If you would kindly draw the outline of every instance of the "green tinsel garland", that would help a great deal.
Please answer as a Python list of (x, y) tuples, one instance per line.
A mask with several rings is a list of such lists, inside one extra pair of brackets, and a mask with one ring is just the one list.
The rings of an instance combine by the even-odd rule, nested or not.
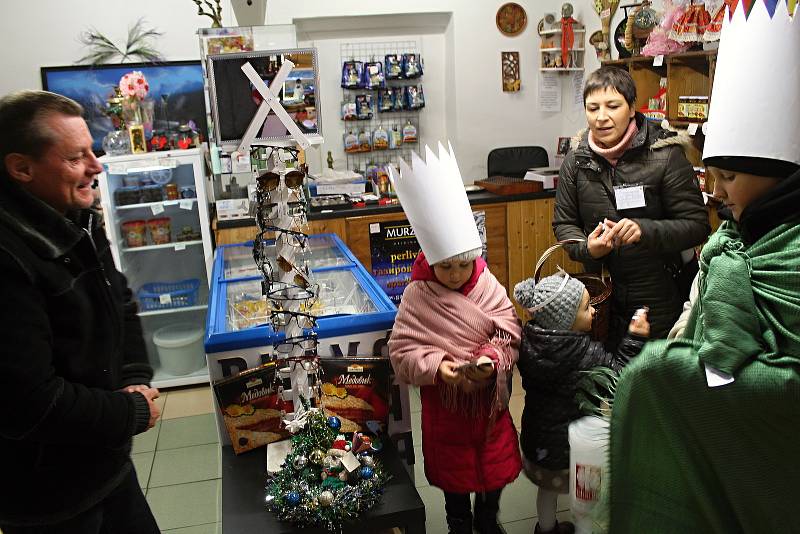
[[(321, 477), (324, 469), (319, 453), (326, 453), (331, 447), (339, 431), (329, 426), (329, 419), (322, 410), (308, 410), (306, 426), (291, 437), (292, 448), (281, 469), (269, 482), (267, 488), (267, 507), (283, 521), (288, 521), (300, 526), (321, 525), (331, 531), (340, 531), (343, 522), (355, 518), (378, 503), (384, 491), (385, 485), (389, 478), (378, 461), (374, 460), (370, 468), (372, 475), (367, 478), (360, 476), (364, 467), (356, 469), (345, 483), (336, 476)], [(320, 499), (322, 492), (328, 492)]]

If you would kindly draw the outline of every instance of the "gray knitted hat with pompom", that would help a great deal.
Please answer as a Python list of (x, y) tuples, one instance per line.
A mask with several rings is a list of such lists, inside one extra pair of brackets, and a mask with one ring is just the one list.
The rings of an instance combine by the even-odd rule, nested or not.
[(542, 308), (534, 312), (533, 319), (535, 325), (545, 329), (562, 330), (570, 330), (576, 318), (585, 287), (578, 279), (571, 276), (560, 292), (558, 291), (564, 280), (562, 274), (557, 274), (541, 279), (538, 284), (531, 278), (521, 281), (514, 288), (514, 297), (521, 306), (530, 309), (540, 304), (558, 292), (553, 299)]

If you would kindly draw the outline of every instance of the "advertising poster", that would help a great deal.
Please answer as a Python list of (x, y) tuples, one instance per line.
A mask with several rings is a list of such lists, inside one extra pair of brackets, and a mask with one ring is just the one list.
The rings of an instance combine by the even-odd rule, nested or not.
[[(369, 227), (372, 270), (371, 274), (395, 305), (400, 304), (403, 291), (410, 281), (413, 263), (420, 251), (420, 247), (409, 222), (405, 220), (373, 223)], [(483, 248), (483, 259), (487, 258), (485, 212), (473, 212)]]

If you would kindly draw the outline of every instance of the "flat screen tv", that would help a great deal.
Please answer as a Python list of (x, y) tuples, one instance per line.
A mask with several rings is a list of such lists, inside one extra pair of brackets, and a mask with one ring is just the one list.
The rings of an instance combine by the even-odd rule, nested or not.
[(150, 87), (148, 97), (154, 99), (154, 130), (177, 132), (179, 126), (193, 121), (199, 130), (203, 140), (207, 140), (206, 110), (204, 94), (204, 82), (201, 62), (197, 61), (175, 61), (155, 63), (133, 63), (78, 66), (41, 67), (42, 88), (74, 99), (84, 107), (85, 118), (93, 138), (93, 149), (98, 153), (102, 153), (102, 141), (106, 134), (114, 129), (111, 120), (105, 112), (107, 99), (114, 94), (114, 89), (123, 75), (134, 70), (142, 71)]
[[(281, 87), (278, 96), (284, 108), (303, 133), (310, 135), (322, 135), (318, 83), (318, 62), (316, 48), (302, 48), (214, 55), (209, 56), (207, 68), (209, 78), (210, 98), (215, 140), (219, 146), (238, 145), (263, 99), (240, 68), (248, 61), (268, 86), (287, 58), (295, 65)], [(254, 143), (267, 143), (292, 140), (289, 132), (271, 109), (254, 139)]]

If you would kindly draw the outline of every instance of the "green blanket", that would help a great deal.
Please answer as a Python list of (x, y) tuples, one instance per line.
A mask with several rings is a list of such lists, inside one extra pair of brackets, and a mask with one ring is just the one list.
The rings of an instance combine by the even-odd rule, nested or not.
[[(610, 469), (604, 494), (612, 533), (779, 533), (800, 532), (800, 225), (781, 225), (747, 248), (732, 223), (724, 223), (704, 248), (701, 257), (700, 293), (683, 340), (650, 342), (623, 372), (618, 383), (612, 415), (610, 443)], [(707, 385), (706, 365), (734, 377), (733, 383), (712, 388)]]

